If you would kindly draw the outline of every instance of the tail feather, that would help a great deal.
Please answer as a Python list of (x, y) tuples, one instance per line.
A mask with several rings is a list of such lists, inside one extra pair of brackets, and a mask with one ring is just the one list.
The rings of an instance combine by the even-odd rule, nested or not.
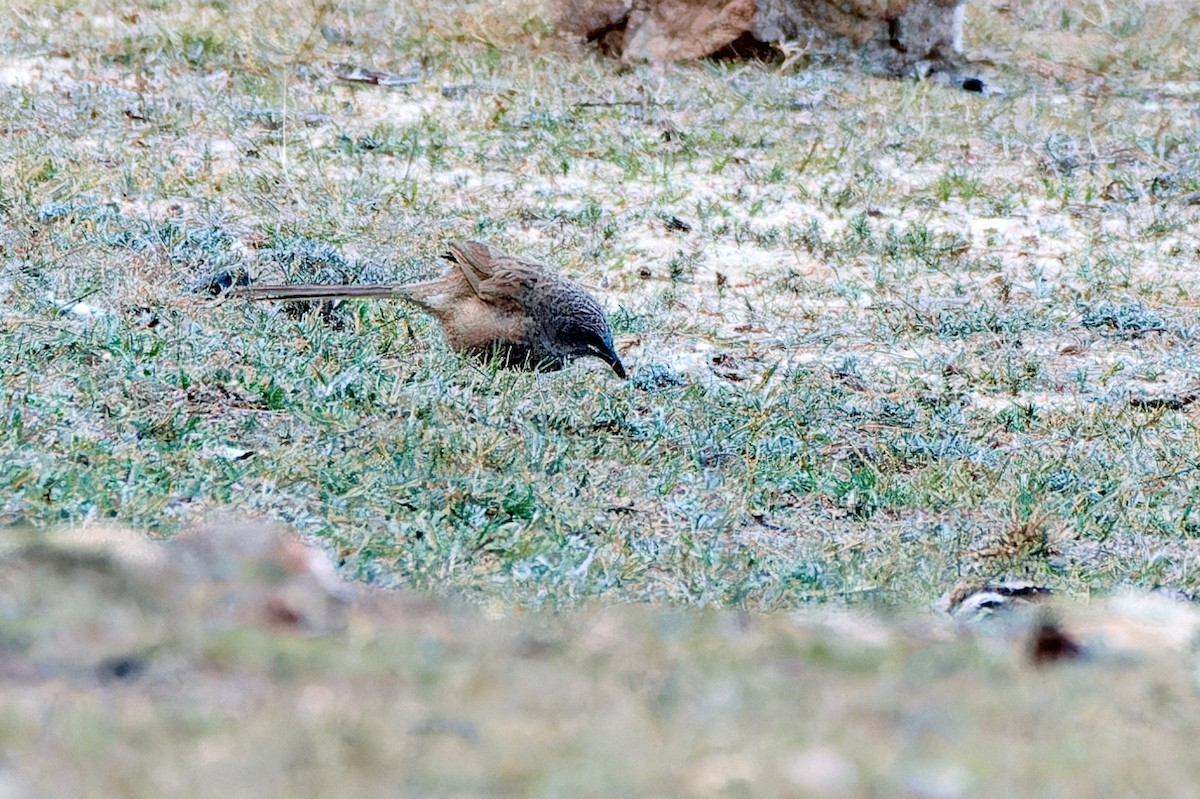
[(276, 284), (239, 287), (230, 292), (231, 296), (257, 301), (274, 300), (291, 301), (369, 298), (402, 299), (409, 297), (405, 287), (395, 284), (328, 285), (312, 284)]

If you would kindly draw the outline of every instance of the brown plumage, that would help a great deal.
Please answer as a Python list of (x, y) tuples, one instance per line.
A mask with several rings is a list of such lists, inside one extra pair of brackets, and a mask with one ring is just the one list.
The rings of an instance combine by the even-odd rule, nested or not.
[(303, 301), (354, 298), (381, 298), (409, 300), (432, 313), (441, 323), (452, 350), (488, 361), (495, 359), (505, 366), (556, 371), (575, 358), (592, 355), (607, 362), (618, 376), (625, 379), (626, 371), (613, 345), (611, 328), (602, 307), (583, 287), (540, 264), (496, 251), (481, 243), (468, 241), (451, 244), (446, 257), (450, 265), (439, 279), (407, 284), (321, 285), (310, 284), (249, 286), (234, 289), (230, 295), (255, 300)]

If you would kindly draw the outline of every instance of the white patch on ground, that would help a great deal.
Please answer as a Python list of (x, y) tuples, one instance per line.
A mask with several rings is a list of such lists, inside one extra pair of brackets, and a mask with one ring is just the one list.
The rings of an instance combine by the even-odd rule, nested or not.
[(13, 58), (0, 61), (0, 85), (18, 86), (35, 84), (48, 79), (60, 77), (69, 72), (72, 65), (70, 60), (63, 58)]
[(435, 93), (417, 91), (405, 88), (394, 88), (365, 85), (352, 88), (347, 86), (341, 95), (353, 108), (347, 112), (347, 117), (353, 120), (355, 130), (364, 133), (368, 132), (376, 126), (388, 125), (394, 128), (400, 128), (418, 123), (424, 115), (434, 115), (447, 119), (452, 118), (455, 110), (451, 103)]

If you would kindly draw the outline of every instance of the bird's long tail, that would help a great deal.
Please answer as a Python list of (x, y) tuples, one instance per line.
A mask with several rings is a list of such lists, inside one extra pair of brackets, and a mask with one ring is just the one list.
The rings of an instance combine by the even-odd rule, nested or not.
[(238, 287), (230, 291), (230, 296), (259, 301), (270, 300), (293, 301), (364, 298), (411, 299), (407, 287), (397, 284), (330, 285), (322, 284), (275, 284)]

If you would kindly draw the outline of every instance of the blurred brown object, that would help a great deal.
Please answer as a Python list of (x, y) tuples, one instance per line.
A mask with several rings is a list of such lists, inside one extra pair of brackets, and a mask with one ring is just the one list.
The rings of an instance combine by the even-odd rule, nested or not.
[(703, 57), (730, 45), (740, 36), (750, 31), (755, 16), (755, 0), (652, 0), (648, 2), (636, 2), (630, 14), (624, 45), (623, 57), (630, 60), (666, 63)]
[(961, 0), (558, 0), (557, 21), (559, 29), (598, 43), (605, 50), (629, 62), (644, 61), (664, 63), (713, 55), (745, 36), (764, 44), (801, 42), (805, 48), (837, 46), (864, 49), (868, 67), (897, 74), (924, 60), (953, 61), (961, 50), (963, 19)]
[(1029, 656), (1035, 666), (1044, 666), (1061, 660), (1078, 659), (1083, 653), (1083, 647), (1053, 621), (1044, 620), (1034, 628), (1029, 643)]

